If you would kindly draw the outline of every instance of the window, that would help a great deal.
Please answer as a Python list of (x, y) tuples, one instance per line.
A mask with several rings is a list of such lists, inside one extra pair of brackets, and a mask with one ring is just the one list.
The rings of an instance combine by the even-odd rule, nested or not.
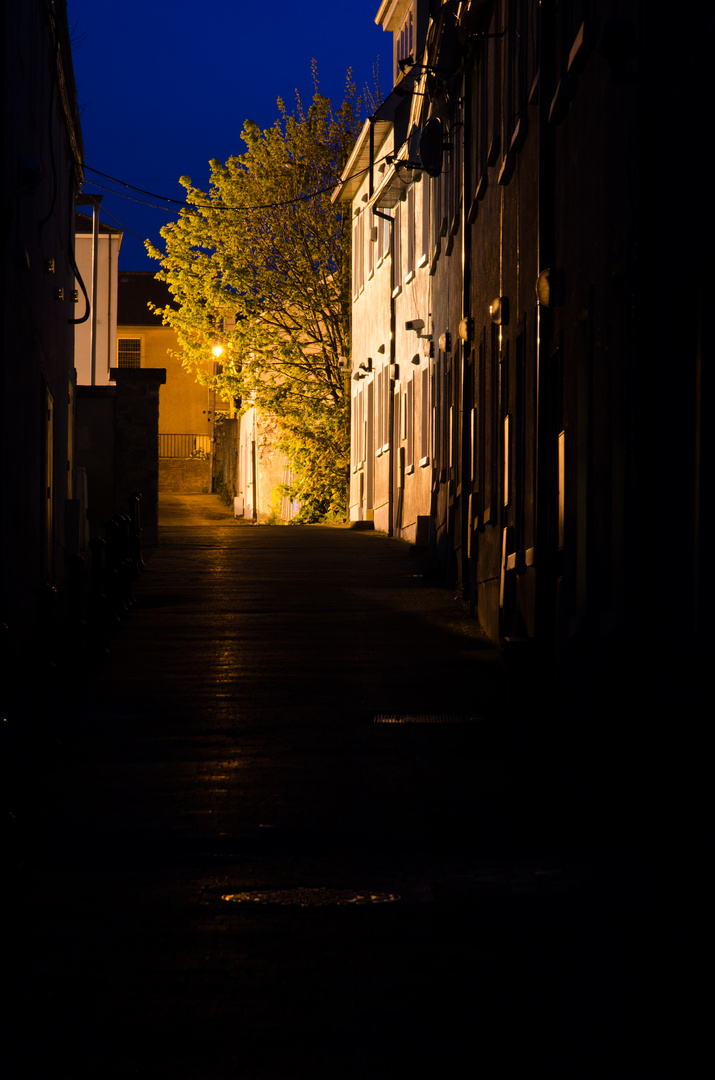
[(118, 338), (117, 343), (117, 364), (118, 368), (141, 368), (141, 338)]
[[(442, 232), (442, 173), (439, 177), (430, 177), (430, 194), (429, 198), (430, 214), (430, 250), (431, 272), (434, 272), (434, 266), (440, 253), (440, 248)], [(444, 230), (446, 234), (446, 224)]]
[(374, 215), (377, 228), (377, 265), (379, 266), (390, 251), (390, 221), (381, 216)]
[(487, 359), (486, 330), (484, 328), (479, 346), (478, 361), (478, 381), (475, 395), (477, 412), (477, 435), (475, 441), (476, 445), (477, 465), (475, 472), (475, 478), (477, 482), (477, 489), (481, 497), (482, 513), (487, 504), (486, 497), (486, 488), (487, 472), (486, 468), (487, 444), (487, 405), (488, 401), (486, 381), (487, 377)]
[(375, 387), (376, 437), (377, 450), (376, 457), (389, 449), (390, 441), (389, 427), (391, 382), (389, 375), (389, 365), (386, 364), (376, 372)]
[(395, 34), (396, 57), (395, 74), (395, 80), (399, 79), (401, 73), (399, 62), (415, 55), (413, 51), (414, 20), (412, 8), (410, 8), (405, 17), (398, 33)]
[(407, 210), (406, 242), (405, 255), (405, 282), (411, 281), (414, 276), (415, 270), (415, 186), (414, 184), (409, 187), (407, 194), (407, 200), (406, 204)]
[(498, 491), (499, 475), (498, 471), (499, 457), (499, 441), (501, 434), (499, 427), (499, 384), (501, 360), (499, 338), (499, 329), (496, 324), (491, 324), (491, 345), (488, 376), (489, 380), (488, 392), (489, 396), (489, 457), (490, 461), (489, 480), (489, 506), (493, 507), (495, 511), (498, 504)]
[(441, 235), (448, 238), (445, 247), (446, 254), (450, 255), (453, 248), (455, 229), (456, 208), (455, 189), (458, 182), (457, 169), (457, 159), (456, 146), (460, 132), (455, 123), (450, 132), (450, 142), (451, 148), (447, 160), (447, 167), (443, 169), (441, 177), (443, 198), (442, 205), (442, 216)]
[(430, 245), (430, 179), (426, 176), (421, 183), (422, 203), (420, 250), (419, 266), (423, 266), (429, 262)]
[(353, 234), (353, 297), (356, 299), (364, 287), (364, 227), (363, 214), (359, 213), (355, 219)]
[[(378, 229), (372, 224), (369, 229), (369, 233), (367, 241), (367, 274), (368, 280), (373, 277), (375, 268), (375, 250), (377, 245), (378, 233)], [(371, 215), (370, 220), (373, 220)]]
[(509, 506), (511, 500), (510, 481), (510, 416), (508, 413), (503, 420), (503, 504), (505, 507)]
[(558, 433), (557, 448), (558, 476), (558, 546), (561, 551), (565, 546), (566, 520), (566, 434), (565, 430)]
[(364, 399), (363, 388), (358, 389), (357, 402), (357, 461), (359, 466), (363, 464), (365, 459), (365, 430)]
[(384, 415), (384, 380), (386, 377), (385, 369), (381, 368), (376, 372), (375, 381), (375, 402), (374, 400), (376, 414), (375, 418), (376, 434), (376, 457), (382, 454), (384, 439), (383, 435)]
[(394, 231), (393, 250), (392, 254), (393, 260), (393, 297), (401, 291), (402, 279), (401, 234), (401, 208), (399, 203), (395, 206), (394, 213)]
[(365, 464), (366, 451), (367, 417), (365, 407), (365, 399), (362, 385), (353, 397), (352, 419), (353, 423), (353, 433), (352, 446), (354, 455), (353, 460), (353, 472), (359, 469)]
[(422, 369), (421, 376), (421, 403), (420, 458), (419, 463), (421, 467), (429, 464), (429, 419), (430, 415), (429, 400), (429, 371), (427, 365)]
[(457, 113), (456, 122), (453, 129), (452, 138), (452, 180), (450, 202), (450, 232), (454, 236), (458, 233), (461, 222), (460, 215), (462, 202), (463, 167), (462, 163), (464, 132), (463, 117), (463, 109), (460, 104)]
[(431, 453), (433, 462), (436, 462), (438, 447), (439, 405), (439, 356), (432, 369), (431, 384), (432, 388), (431, 399), (431, 410), (432, 414), (431, 433)]
[(405, 469), (408, 474), (414, 472), (414, 376), (408, 380), (405, 390), (405, 423), (404, 427), (405, 451)]

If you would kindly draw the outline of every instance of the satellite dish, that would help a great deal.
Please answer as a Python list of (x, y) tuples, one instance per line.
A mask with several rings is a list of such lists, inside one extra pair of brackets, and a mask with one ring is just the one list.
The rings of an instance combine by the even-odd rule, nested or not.
[(443, 157), (444, 141), (443, 126), (441, 120), (435, 116), (430, 119), (424, 127), (421, 134), (419, 154), (422, 165), (430, 177), (437, 177), (441, 174)]

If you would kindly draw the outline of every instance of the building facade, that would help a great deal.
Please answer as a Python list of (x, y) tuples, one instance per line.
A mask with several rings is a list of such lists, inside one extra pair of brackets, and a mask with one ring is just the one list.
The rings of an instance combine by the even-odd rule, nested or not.
[(83, 286), (87, 291), (89, 317), (75, 326), (75, 365), (78, 385), (105, 386), (110, 383), (110, 369), (115, 362), (117, 332), (118, 260), (122, 236), (122, 231), (98, 220), (102, 196), (84, 196), (79, 201), (84, 205), (91, 205), (92, 215), (77, 210), (75, 214), (75, 250), (78, 273), (75, 286), (79, 301)]
[(275, 450), (276, 429), (270, 418), (250, 403), (224, 399), (213, 385), (212, 374), (226, 358), (225, 353), (208, 355), (201, 382), (195, 371), (184, 368), (175, 329), (161, 323), (156, 313), (174, 302), (169, 289), (150, 272), (120, 272), (119, 277), (119, 312), (116, 361), (118, 369), (166, 369), (166, 379), (159, 396), (159, 491), (188, 494), (218, 491), (226, 498), (234, 499), (235, 514), (259, 523), (292, 519), (298, 509), (281, 497), (280, 486), (291, 478), (283, 456)]
[(74, 492), (74, 410), (75, 406), (74, 329), (84, 307), (75, 303), (74, 202), (82, 183), (84, 154), (74, 81), (65, 3), (30, 0), (4, 6), (4, 112), (5, 252), (3, 350), (0, 390), (0, 521), (1, 553), (0, 619), (9, 639), (19, 647), (35, 634), (54, 595), (66, 585), (68, 555), (78, 552), (79, 518)]
[[(570, 688), (599, 671), (648, 664), (641, 635), (644, 622), (667, 629), (666, 609), (678, 627), (683, 662), (697, 669), (703, 655), (709, 574), (700, 555), (705, 477), (712, 480), (712, 457), (702, 421), (703, 351), (712, 341), (701, 305), (711, 277), (703, 258), (713, 221), (701, 171), (692, 170), (687, 205), (676, 223), (665, 178), (673, 139), (686, 130), (696, 139), (703, 98), (703, 44), (713, 32), (703, 15), (700, 34), (672, 23), (663, 4), (574, 2), (383, 0), (375, 21), (393, 36), (393, 87), (365, 126), (333, 198), (343, 201), (353, 220), (352, 450), (349, 516), (428, 548), (445, 579), (455, 579), (491, 638)], [(668, 475), (682, 525), (656, 530), (654, 516)], [(673, 305), (689, 295), (686, 332)]]
[[(210, 490), (210, 460), (213, 408), (213, 396), (210, 388), (197, 382), (195, 373), (184, 369), (179, 351), (176, 333), (170, 326), (163, 325), (153, 309), (162, 309), (173, 302), (166, 284), (157, 280), (151, 271), (122, 271), (119, 276), (119, 315), (115, 364), (120, 369), (166, 369), (166, 380), (159, 395), (159, 490), (169, 492), (198, 493)], [(211, 356), (207, 361), (206, 373), (210, 373), (214, 360)]]
[(252, 403), (245, 402), (237, 418), (237, 473), (235, 506), (236, 514), (259, 524), (285, 524), (294, 519), (300, 510), (299, 504), (284, 494), (284, 486), (292, 483), (293, 473), (290, 464), (283, 453), (276, 449), (278, 433), (276, 424), (272, 416)]

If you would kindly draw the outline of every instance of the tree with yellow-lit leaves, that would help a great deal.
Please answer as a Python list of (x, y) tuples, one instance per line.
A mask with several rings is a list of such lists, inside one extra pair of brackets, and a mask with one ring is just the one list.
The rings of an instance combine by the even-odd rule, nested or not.
[(158, 312), (176, 331), (184, 364), (206, 382), (206, 361), (218, 339), (225, 347), (216, 388), (225, 399), (238, 397), (271, 413), (279, 431), (278, 445), (293, 465), (295, 481), (288, 494), (301, 503), (301, 520), (312, 521), (344, 513), (349, 450), (349, 392), (338, 357), (350, 355), (350, 218), (342, 204), (333, 205), (330, 197), (353, 146), (360, 123), (360, 101), (349, 76), (345, 99), (336, 113), (329, 99), (316, 92), (306, 112), (298, 96), (293, 114), (279, 101), (280, 119), (266, 131), (247, 120), (241, 136), (248, 150), (224, 164), (212, 159), (209, 191), (202, 191), (183, 176), (187, 204), (176, 221), (162, 228), (165, 252), (146, 242), (149, 253), (163, 265), (157, 277), (166, 282), (178, 307)]

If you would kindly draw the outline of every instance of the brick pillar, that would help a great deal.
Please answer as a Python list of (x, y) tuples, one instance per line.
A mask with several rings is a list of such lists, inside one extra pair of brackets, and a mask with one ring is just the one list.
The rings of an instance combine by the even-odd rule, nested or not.
[(118, 513), (129, 513), (129, 497), (134, 490), (141, 493), (141, 510), (142, 544), (146, 547), (156, 546), (158, 538), (158, 493), (159, 471), (158, 443), (159, 387), (166, 382), (166, 368), (123, 369), (112, 368), (109, 375), (116, 384), (115, 419), (115, 503)]

